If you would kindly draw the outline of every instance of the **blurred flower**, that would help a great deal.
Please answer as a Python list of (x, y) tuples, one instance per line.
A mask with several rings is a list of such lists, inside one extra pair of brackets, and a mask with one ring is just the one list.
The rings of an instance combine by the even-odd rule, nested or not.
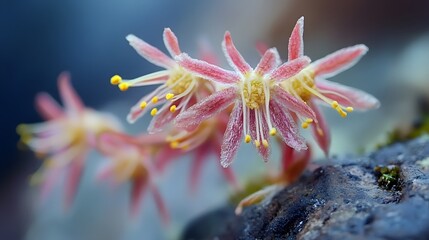
[(119, 123), (110, 115), (99, 113), (93, 110), (86, 108), (79, 97), (71, 86), (68, 74), (62, 73), (58, 79), (58, 85), (60, 94), (64, 105), (63, 109), (47, 93), (40, 93), (36, 98), (36, 107), (40, 114), (47, 122), (32, 124), (21, 124), (16, 128), (21, 137), (21, 142), (26, 145), (40, 157), (46, 158), (45, 162), (39, 173), (35, 174), (33, 181), (42, 182), (42, 197), (46, 195), (51, 189), (54, 183), (57, 182), (63, 171), (67, 171), (65, 193), (66, 207), (72, 203), (77, 189), (86, 157), (89, 150), (95, 146), (95, 141), (98, 135), (104, 132), (118, 131), (120, 127)]
[[(280, 83), (280, 86), (295, 97), (307, 103), (313, 109), (316, 114), (316, 121), (312, 124), (313, 134), (317, 142), (327, 156), (328, 155), (330, 142), (330, 134), (324, 119), (315, 103), (319, 101), (329, 105), (337, 111), (341, 117), (347, 117), (347, 112), (351, 112), (355, 109), (362, 110), (373, 109), (379, 107), (379, 101), (371, 95), (360, 90), (349, 87), (325, 80), (325, 79), (336, 75), (341, 72), (346, 70), (354, 65), (369, 49), (364, 45), (360, 44), (355, 46), (342, 49), (331, 54), (310, 64), (296, 75)], [(288, 51), (288, 62), (301, 57), (305, 54), (304, 53), (303, 33), (304, 19), (302, 16), (298, 21), (292, 32), (289, 42)], [(306, 128), (312, 122), (304, 122), (302, 127)]]
[[(141, 135), (137, 137), (133, 137), (120, 133), (106, 133), (100, 136), (98, 143), (98, 150), (110, 159), (98, 170), (97, 179), (102, 180), (107, 180), (116, 185), (131, 182), (131, 197), (130, 212), (134, 217), (138, 212), (142, 197), (147, 188), (151, 191), (159, 211), (164, 222), (168, 222), (168, 214), (160, 194), (155, 185), (155, 177), (158, 172), (154, 165), (158, 156), (162, 155), (162, 159), (165, 160), (177, 156), (177, 152), (169, 148), (165, 141), (165, 135), (156, 134), (150, 135)], [(162, 152), (168, 152), (168, 156), (160, 153)]]
[[(178, 65), (174, 60), (163, 53), (159, 50), (133, 35), (127, 35), (127, 39), (132, 47), (144, 58), (150, 62), (165, 69), (164, 70), (153, 73), (131, 80), (123, 80), (120, 76), (116, 75), (111, 78), (111, 84), (117, 84), (120, 90), (124, 91), (131, 87), (147, 86), (161, 84), (158, 88), (142, 98), (131, 110), (127, 118), (131, 124), (150, 110), (150, 114), (154, 117), (148, 129), (149, 132), (159, 132), (166, 124), (171, 122), (178, 113), (183, 111), (196, 102), (200, 100), (207, 91), (214, 91), (213, 85), (209, 82), (196, 76)], [(171, 56), (174, 57), (182, 53), (179, 46), (177, 38), (169, 28), (164, 29), (164, 43)], [(162, 106), (159, 110), (156, 106)]]
[(298, 151), (307, 148), (294, 123), (289, 111), (293, 111), (300, 115), (310, 118), (315, 117), (314, 113), (307, 105), (293, 97), (278, 86), (279, 81), (291, 77), (307, 65), (311, 61), (306, 57), (302, 57), (278, 66), (280, 62), (277, 50), (273, 48), (266, 51), (264, 55), (255, 69), (251, 68), (234, 46), (229, 32), (226, 32), (223, 44), (224, 54), (235, 71), (229, 71), (203, 61), (192, 59), (187, 54), (182, 54), (176, 58), (181, 66), (196, 75), (219, 84), (223, 89), (212, 94), (208, 97), (192, 106), (186, 111), (176, 117), (176, 127), (187, 129), (193, 129), (205, 120), (210, 118), (234, 104), (226, 130), (221, 148), (221, 163), (223, 167), (229, 166), (234, 158), (240, 143), (241, 135), (244, 134), (246, 144), (252, 140), (265, 160), (268, 160), (269, 152), (268, 134), (275, 136), (278, 130), (284, 142)]

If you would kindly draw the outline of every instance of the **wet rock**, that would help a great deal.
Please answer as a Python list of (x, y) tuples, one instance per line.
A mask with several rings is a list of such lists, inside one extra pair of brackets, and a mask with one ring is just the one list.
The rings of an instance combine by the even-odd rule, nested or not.
[(274, 196), (257, 205), (245, 208), (241, 216), (235, 216), (233, 212), (234, 206), (226, 206), (203, 216), (190, 223), (183, 235), (183, 239), (317, 239), (429, 239), (429, 168), (424, 163), (429, 162), (429, 137), (423, 137), (406, 143), (400, 143), (385, 147), (366, 156), (351, 158), (336, 158), (331, 160), (329, 165), (322, 166), (310, 173), (306, 173), (299, 181), (283, 189)]

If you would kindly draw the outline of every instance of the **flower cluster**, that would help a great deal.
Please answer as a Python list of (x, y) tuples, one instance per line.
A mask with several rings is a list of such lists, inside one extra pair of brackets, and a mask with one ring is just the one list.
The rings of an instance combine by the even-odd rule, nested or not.
[[(304, 19), (300, 18), (293, 30), (289, 40), (287, 61), (282, 61), (276, 48), (259, 47), (261, 58), (255, 67), (250, 66), (237, 49), (229, 32), (225, 32), (222, 48), (230, 69), (219, 67), (216, 59), (207, 47), (202, 48), (200, 59), (193, 58), (181, 50), (177, 37), (169, 28), (164, 29), (163, 39), (170, 56), (132, 34), (126, 37), (130, 45), (144, 58), (164, 70), (127, 80), (118, 75), (113, 76), (109, 81), (123, 92), (133, 87), (157, 85), (156, 89), (142, 97), (130, 110), (127, 119), (132, 124), (148, 112), (153, 117), (145, 133), (135, 136), (125, 135), (115, 120), (109, 120), (99, 113), (86, 109), (69, 84), (67, 76), (61, 75), (59, 80), (60, 90), (65, 106), (64, 112), (47, 94), (40, 94), (36, 100), (39, 112), (47, 120), (44, 124), (20, 125), (18, 129), (24, 143), (37, 153), (48, 156), (46, 167), (42, 167), (45, 185), (51, 185), (59, 175), (58, 171), (69, 170), (67, 195), (68, 203), (75, 192), (87, 152), (91, 149), (97, 150), (109, 160), (99, 169), (98, 178), (116, 184), (131, 182), (131, 210), (135, 212), (144, 189), (150, 189), (161, 212), (166, 220), (165, 208), (157, 191), (153, 179), (181, 155), (190, 154), (195, 157), (190, 176), (192, 190), (196, 185), (203, 163), (211, 153), (219, 158), (222, 173), (235, 189), (240, 189), (230, 167), (242, 142), (253, 144), (265, 162), (269, 160), (272, 142), (276, 141), (281, 145), (283, 166), (276, 182), (294, 182), (304, 170), (311, 158), (306, 140), (301, 136), (300, 128), (311, 128), (314, 137), (320, 148), (328, 155), (330, 142), (329, 128), (318, 107), (319, 103), (330, 106), (342, 117), (355, 110), (373, 109), (379, 106), (378, 100), (367, 93), (326, 80), (354, 65), (369, 50), (363, 44), (342, 49), (314, 62), (303, 53), (303, 31)], [(271, 191), (264, 190), (259, 194), (250, 196), (241, 206), (252, 202)]]

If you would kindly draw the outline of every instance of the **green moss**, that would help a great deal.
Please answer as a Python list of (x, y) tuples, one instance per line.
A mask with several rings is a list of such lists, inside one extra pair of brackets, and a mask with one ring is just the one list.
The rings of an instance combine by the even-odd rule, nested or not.
[(400, 167), (397, 165), (389, 165), (387, 166), (376, 166), (374, 169), (375, 175), (377, 178), (378, 185), (383, 188), (387, 190), (399, 191), (401, 190), (401, 186), (402, 180), (400, 174)]
[(235, 205), (237, 204), (246, 197), (262, 189), (267, 186), (271, 185), (273, 181), (265, 177), (258, 177), (251, 181), (247, 182), (244, 186), (242, 191), (233, 193), (229, 198), (229, 202)]

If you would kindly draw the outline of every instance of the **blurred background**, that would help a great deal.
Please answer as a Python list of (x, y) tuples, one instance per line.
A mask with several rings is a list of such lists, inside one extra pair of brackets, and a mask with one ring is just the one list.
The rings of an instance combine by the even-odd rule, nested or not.
[[(159, 69), (138, 56), (125, 40), (127, 34), (132, 33), (164, 51), (162, 32), (165, 27), (170, 27), (178, 37), (183, 51), (196, 55), (196, 42), (203, 37), (209, 41), (225, 67), (220, 45), (225, 29), (230, 31), (238, 48), (251, 64), (256, 64), (259, 58), (254, 44), (260, 40), (278, 48), (283, 58), (286, 58), (288, 37), (297, 19), (305, 15), (305, 54), (316, 60), (338, 49), (360, 43), (366, 44), (371, 50), (355, 67), (331, 79), (367, 91), (380, 99), (382, 107), (375, 111), (351, 114), (344, 120), (333, 111), (326, 111), (333, 134), (332, 154), (356, 153), (373, 148), (375, 144), (384, 141), (387, 132), (400, 125), (405, 125), (415, 118), (418, 97), (429, 95), (429, 1), (371, 0), (281, 1), (240, 0), (235, 1), (221, 0), (216, 1), (132, 0), (113, 1), (89, 0), (38, 1), (8, 0), (0, 2), (0, 69), (5, 83), (1, 96), (2, 107), (0, 177), (0, 239), (176, 239), (188, 220), (224, 202), (231, 189), (219, 174), (216, 159), (205, 165), (199, 190), (194, 194), (189, 194), (187, 180), (190, 162), (185, 160), (179, 162), (160, 180), (161, 190), (172, 216), (172, 225), (163, 227), (150, 196), (145, 197), (140, 218), (129, 220), (126, 213), (127, 188), (114, 190), (98, 185), (92, 179), (93, 170), (102, 159), (95, 152), (89, 157), (95, 159), (87, 169), (73, 209), (68, 213), (61, 212), (59, 190), (45, 203), (37, 203), (37, 188), (29, 187), (28, 180), (41, 164), (30, 152), (17, 150), (18, 135), (15, 130), (17, 124), (42, 121), (34, 109), (34, 96), (41, 91), (46, 91), (58, 99), (56, 80), (59, 73), (65, 70), (71, 73), (73, 85), (89, 107), (113, 113), (123, 121), (129, 109), (147, 90), (138, 87), (123, 94), (108, 83), (113, 74), (120, 74), (126, 78), (133, 78)], [(243, 147), (233, 165), (242, 182), (264, 171), (268, 167), (255, 156), (254, 150)], [(147, 122), (141, 121), (127, 128), (129, 132), (144, 131)], [(253, 161), (243, 161), (248, 154)]]

